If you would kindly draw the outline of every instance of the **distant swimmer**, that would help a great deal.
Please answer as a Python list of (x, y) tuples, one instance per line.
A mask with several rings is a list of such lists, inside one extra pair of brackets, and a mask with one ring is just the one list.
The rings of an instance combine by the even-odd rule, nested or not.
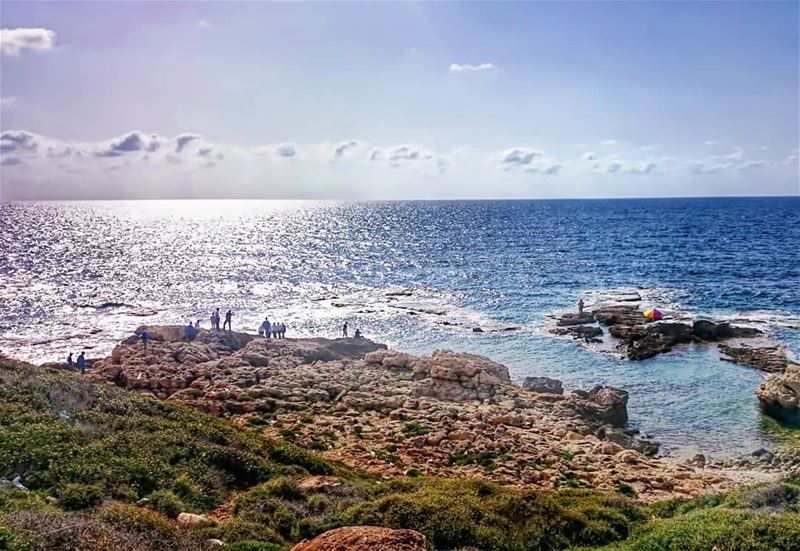
[(265, 319), (262, 323), (259, 329), (259, 333), (264, 335), (266, 338), (270, 338), (271, 329), (271, 325), (269, 320), (266, 317)]
[(348, 323), (346, 320), (342, 327), (342, 335), (344, 338), (348, 338)]
[(582, 297), (580, 297), (577, 303), (579, 314), (583, 314), (584, 310), (584, 301)]
[(71, 351), (68, 355), (66, 360), (67, 364), (70, 369), (74, 366), (73, 354)]
[(145, 329), (141, 331), (140, 337), (141, 341), (145, 350), (147, 349), (147, 346), (149, 338), (149, 332)]
[(85, 354), (82, 350), (77, 359), (76, 364), (81, 374), (85, 374), (86, 370), (86, 363)]
[(363, 336), (359, 328), (355, 329), (354, 338), (361, 339), (359, 338), (363, 338)]
[(228, 331), (232, 331), (232, 326), (231, 322), (233, 313), (230, 309), (226, 312), (225, 317), (225, 321), (223, 325), (223, 329), (227, 328)]
[(195, 327), (193, 325), (191, 321), (190, 321), (188, 325), (185, 328), (185, 335), (187, 339), (187, 341), (193, 341), (195, 337), (196, 333)]

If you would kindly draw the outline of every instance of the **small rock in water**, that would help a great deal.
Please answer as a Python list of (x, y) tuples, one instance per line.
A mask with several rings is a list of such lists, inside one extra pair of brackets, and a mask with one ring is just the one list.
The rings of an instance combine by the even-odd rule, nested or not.
[(482, 328), (480, 327), (475, 327), (471, 330), (475, 333), (482, 333), (484, 332)]

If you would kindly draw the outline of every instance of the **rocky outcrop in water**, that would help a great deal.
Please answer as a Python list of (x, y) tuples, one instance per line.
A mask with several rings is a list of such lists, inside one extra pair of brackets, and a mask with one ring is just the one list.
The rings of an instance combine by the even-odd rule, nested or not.
[(784, 375), (771, 378), (765, 382), (757, 389), (756, 394), (762, 409), (765, 413), (784, 422), (800, 427), (800, 365), (792, 364), (785, 369)]
[(576, 339), (594, 343), (602, 343), (603, 327), (607, 328), (608, 333), (619, 341), (617, 347), (630, 360), (644, 360), (670, 351), (677, 345), (695, 343), (717, 343), (723, 359), (770, 372), (782, 372), (789, 362), (785, 347), (766, 336), (757, 328), (735, 326), (727, 322), (718, 322), (707, 320), (698, 320), (691, 323), (680, 319), (655, 321), (645, 318), (638, 306), (631, 304), (614, 304), (579, 313), (565, 313), (557, 317), (556, 324), (550, 331), (554, 334), (571, 336)]

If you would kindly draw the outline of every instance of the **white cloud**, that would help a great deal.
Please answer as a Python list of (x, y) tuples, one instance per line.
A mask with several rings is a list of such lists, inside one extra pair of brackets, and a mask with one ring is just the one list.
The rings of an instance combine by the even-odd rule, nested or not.
[(4, 97), (0, 97), (0, 107), (7, 107), (11, 105), (17, 101), (17, 98), (13, 96), (8, 96)]
[(581, 159), (585, 161), (592, 161), (597, 159), (598, 158), (596, 152), (592, 151), (587, 151), (589, 152), (586, 152), (581, 155)]
[(606, 139), (601, 142), (600, 146), (610, 147), (618, 145), (618, 141), (613, 139)]
[(355, 140), (349, 140), (347, 141), (341, 142), (335, 145), (333, 155), (336, 159), (344, 156), (355, 149), (362, 145), (361, 141)]
[(796, 149), (790, 153), (785, 159), (783, 163), (788, 166), (796, 166), (800, 165), (800, 149)]
[(714, 140), (708, 140), (704, 142), (706, 144), (704, 145), (710, 146), (717, 145), (718, 143), (718, 141)]
[(202, 19), (201, 19), (196, 22), (196, 26), (201, 29), (204, 29), (212, 27), (212, 23), (206, 20)]
[(763, 160), (759, 160), (747, 159), (743, 149), (740, 147), (736, 147), (730, 153), (721, 155), (714, 155), (701, 159), (689, 161), (688, 168), (691, 173), (697, 175), (706, 175), (719, 174), (730, 170), (745, 171), (751, 171), (766, 168), (767, 163)]
[(495, 161), (504, 172), (511, 172), (517, 170), (531, 174), (554, 175), (560, 171), (562, 166), (557, 159), (547, 156), (541, 151), (528, 147), (515, 147), (498, 152), (491, 160)]
[(17, 28), (13, 29), (0, 29), (0, 54), (12, 56), (18, 56), (23, 50), (44, 51), (52, 49), (54, 45), (56, 35), (54, 31), (43, 28)]
[(454, 63), (450, 65), (449, 70), (454, 73), (475, 72), (490, 70), (495, 68), (495, 64), (488, 62), (477, 65), (465, 64), (460, 64)]
[(528, 147), (517, 147), (505, 150), (498, 153), (497, 158), (500, 163), (509, 167), (515, 165), (529, 165), (535, 158), (543, 156), (543, 153)]

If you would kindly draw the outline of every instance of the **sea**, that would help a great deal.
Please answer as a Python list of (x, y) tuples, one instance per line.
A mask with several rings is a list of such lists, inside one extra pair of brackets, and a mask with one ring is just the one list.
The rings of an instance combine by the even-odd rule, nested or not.
[(349, 202), (311, 201), (201, 201), (25, 202), (0, 204), (0, 348), (5, 354), (38, 363), (63, 360), (67, 353), (86, 349), (90, 358), (109, 354), (116, 343), (144, 324), (184, 324), (198, 319), (206, 329), (213, 309), (233, 310), (233, 329), (254, 332), (265, 317), (288, 326), (287, 336), (339, 336), (343, 324), (393, 348), (421, 354), (444, 348), (481, 354), (507, 365), (514, 379), (544, 375), (562, 380), (567, 391), (606, 383), (629, 391), (631, 426), (661, 442), (664, 455), (703, 453), (716, 457), (735, 457), (778, 444), (758, 409), (754, 391), (764, 378), (759, 371), (721, 360), (715, 346), (688, 346), (640, 363), (551, 334), (554, 314), (572, 309), (581, 295), (588, 303), (641, 296), (642, 302), (693, 317), (730, 320), (762, 328), (800, 355), (800, 197), (763, 198)]

